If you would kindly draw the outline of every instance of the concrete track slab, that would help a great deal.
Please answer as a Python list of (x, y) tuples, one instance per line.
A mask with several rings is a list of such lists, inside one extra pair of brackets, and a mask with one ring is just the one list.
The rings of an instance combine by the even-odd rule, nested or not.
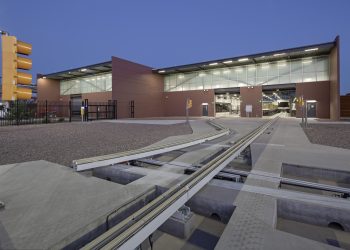
[(97, 178), (79, 174), (66, 167), (44, 161), (36, 161), (10, 165), (0, 166), (0, 170), (7, 169), (0, 172), (0, 200), (4, 201), (6, 205), (5, 209), (0, 210), (0, 249), (46, 249), (65, 238), (67, 244), (75, 238), (77, 231), (81, 235), (104, 223), (108, 213), (130, 199), (145, 191), (146, 186), (150, 187), (153, 183), (146, 185), (122, 185)]
[[(283, 118), (269, 128), (267, 131), (251, 144), (251, 148), (253, 167), (251, 172), (236, 199), (234, 203), (236, 209), (224, 231), (215, 249), (334, 249), (334, 247), (328, 245), (295, 235), (276, 230), (275, 226), (277, 219), (277, 207), (276, 203), (279, 198), (303, 201), (326, 206), (342, 207), (350, 211), (350, 208), (347, 201), (323, 196), (278, 189), (278, 181), (274, 180), (274, 177), (280, 176), (283, 163), (318, 167), (323, 168), (350, 171), (350, 150), (341, 149), (318, 145), (311, 144), (299, 124), (301, 119)], [(260, 173), (266, 173), (267, 177), (261, 177)]]

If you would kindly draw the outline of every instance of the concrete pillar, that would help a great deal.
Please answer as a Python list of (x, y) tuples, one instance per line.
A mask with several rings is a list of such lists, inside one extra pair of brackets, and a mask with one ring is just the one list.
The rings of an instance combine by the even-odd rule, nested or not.
[(247, 117), (246, 109), (247, 105), (251, 105), (252, 107), (252, 111), (250, 115), (250, 117), (262, 117), (262, 86), (251, 86), (247, 87), (241, 87), (240, 89), (241, 105), (240, 109), (241, 117)]

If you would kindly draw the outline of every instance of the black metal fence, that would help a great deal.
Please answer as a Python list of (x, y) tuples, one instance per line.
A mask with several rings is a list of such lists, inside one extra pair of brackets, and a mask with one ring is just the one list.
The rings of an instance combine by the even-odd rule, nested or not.
[(74, 104), (70, 101), (66, 102), (32, 101), (14, 101), (1, 103), (0, 108), (0, 126), (20, 125), (31, 124), (42, 124), (62, 122), (69, 122), (82, 119), (81, 112), (81, 107), (84, 107), (83, 121), (88, 121), (106, 119), (117, 119), (117, 101), (109, 101), (105, 103), (89, 103), (88, 100), (84, 100), (81, 105)]

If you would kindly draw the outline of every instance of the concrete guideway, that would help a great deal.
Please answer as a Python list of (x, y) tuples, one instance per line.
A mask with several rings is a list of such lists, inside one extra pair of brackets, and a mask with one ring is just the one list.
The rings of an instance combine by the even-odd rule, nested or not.
[(279, 216), (278, 211), (278, 201), (284, 201), (293, 204), (305, 204), (321, 208), (326, 207), (328, 211), (334, 209), (349, 211), (349, 200), (283, 189), (279, 189), (279, 183), (286, 182), (296, 185), (305, 186), (338, 192), (348, 192), (349, 190), (342, 187), (287, 178), (281, 176), (283, 164), (287, 164), (339, 171), (349, 171), (349, 150), (314, 144), (310, 143), (299, 124), (301, 120), (293, 118), (284, 118), (275, 123), (272, 127), (269, 134), (264, 134), (251, 144), (252, 160), (252, 169), (243, 185), (238, 189), (240, 191), (234, 203), (236, 209), (214, 249), (331, 249), (335, 249), (331, 246), (314, 240), (306, 236), (301, 236), (276, 229), (276, 224)]
[(272, 124), (275, 120), (271, 120), (239, 140), (229, 149), (211, 161), (179, 184), (171, 188), (165, 193), (105, 233), (88, 244), (82, 249), (133, 249), (137, 246), (169, 218), (176, 211), (192, 197), (196, 193), (203, 187), (229, 163), (236, 157), (253, 141), (264, 132), (266, 128)]
[[(202, 133), (197, 135), (187, 136), (187, 138), (166, 143), (147, 147), (135, 150), (128, 151), (112, 154), (100, 156), (81, 159), (73, 161), (73, 166), (76, 171), (82, 171), (94, 168), (106, 166), (123, 162), (138, 159), (172, 151), (192, 146), (211, 140), (221, 137), (230, 133), (230, 130), (226, 128), (222, 128), (221, 130), (207, 133)], [(219, 125), (214, 125), (217, 127), (222, 127)], [(213, 124), (212, 120), (210, 123)]]

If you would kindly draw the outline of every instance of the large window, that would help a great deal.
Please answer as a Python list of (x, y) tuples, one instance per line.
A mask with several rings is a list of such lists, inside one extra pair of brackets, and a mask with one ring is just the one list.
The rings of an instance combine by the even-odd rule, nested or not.
[(165, 76), (165, 82), (164, 91), (168, 92), (177, 91), (226, 88), (249, 86), (264, 85), (286, 84), (290, 83), (313, 82), (329, 80), (329, 61), (328, 56), (321, 56), (292, 60), (282, 60), (274, 62), (233, 67), (228, 67), (216, 69), (199, 71), (189, 73), (173, 74)]
[(102, 74), (76, 78), (69, 80), (62, 80), (60, 83), (60, 94), (62, 95), (66, 95), (86, 93), (101, 92), (112, 91), (112, 78), (111, 73), (106, 73), (108, 74)]

